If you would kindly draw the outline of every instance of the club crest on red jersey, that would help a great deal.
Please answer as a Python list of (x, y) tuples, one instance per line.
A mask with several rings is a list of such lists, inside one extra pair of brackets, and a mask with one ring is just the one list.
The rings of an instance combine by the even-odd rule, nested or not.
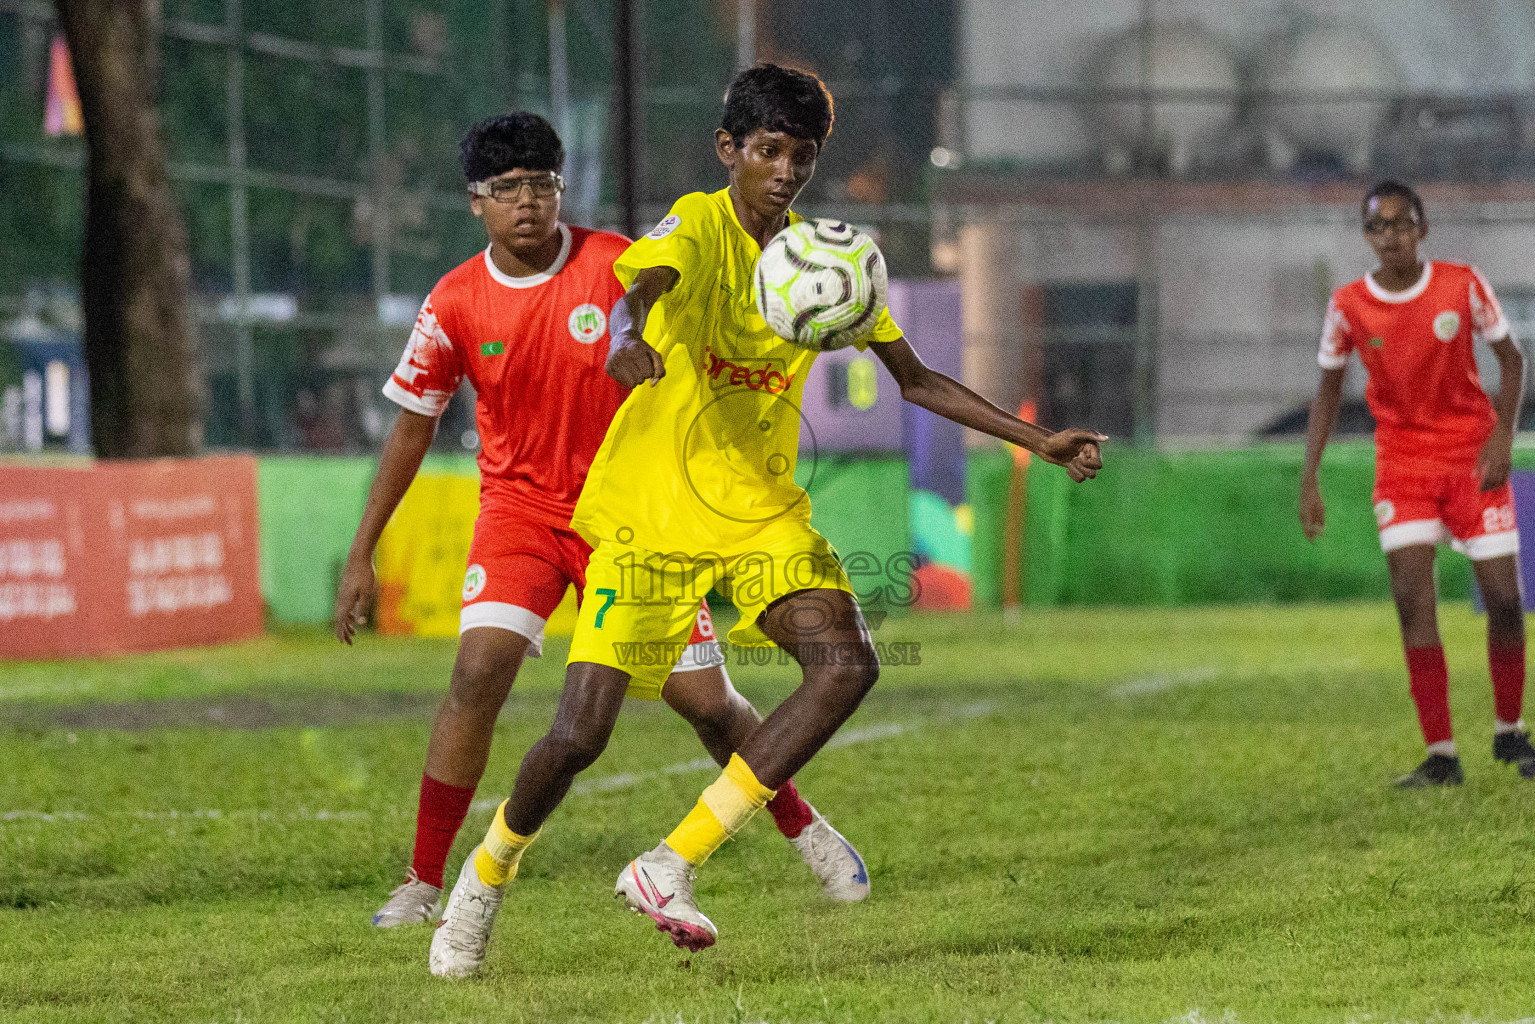
[(1459, 334), (1461, 321), (1459, 313), (1451, 310), (1441, 312), (1435, 316), (1433, 323), (1434, 334), (1440, 341), (1449, 342)]
[(568, 328), (571, 335), (575, 340), (583, 344), (592, 344), (603, 334), (607, 326), (606, 315), (599, 306), (591, 303), (585, 303), (573, 308), (568, 319)]
[(466, 601), (472, 601), (482, 593), (488, 581), (488, 575), (482, 566), (474, 563), (467, 568), (462, 593), (462, 600)]

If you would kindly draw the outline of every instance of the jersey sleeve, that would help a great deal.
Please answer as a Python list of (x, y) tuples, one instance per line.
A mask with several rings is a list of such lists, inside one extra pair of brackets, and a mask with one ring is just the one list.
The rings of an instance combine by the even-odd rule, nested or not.
[(663, 266), (676, 270), (681, 278), (678, 288), (690, 288), (697, 269), (706, 258), (713, 212), (708, 197), (702, 193), (693, 193), (678, 200), (667, 215), (648, 233), (629, 245), (614, 264), (614, 272), (627, 290), (642, 270)]
[(1473, 266), (1469, 292), (1469, 305), (1471, 313), (1473, 340), (1490, 344), (1511, 337), (1511, 327), (1500, 306), (1490, 285), (1480, 271)]
[(443, 329), (433, 309), (432, 296), (428, 296), (420, 311), (399, 364), (382, 389), (385, 396), (408, 411), (432, 417), (441, 416), (463, 377), (462, 363), (454, 344)]
[(855, 347), (860, 351), (865, 351), (870, 343), (889, 343), (899, 339), (903, 336), (903, 332), (895, 322), (887, 307), (877, 319), (872, 329), (855, 343)]
[(1352, 330), (1335, 294), (1330, 300), (1325, 316), (1323, 330), (1318, 355), (1318, 364), (1324, 369), (1343, 369), (1347, 364), (1349, 354), (1353, 351), (1354, 345)]

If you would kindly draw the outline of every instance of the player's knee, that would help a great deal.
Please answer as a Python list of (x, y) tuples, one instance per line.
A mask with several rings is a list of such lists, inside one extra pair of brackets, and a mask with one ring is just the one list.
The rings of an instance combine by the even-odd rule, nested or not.
[(830, 667), (830, 681), (837, 691), (860, 700), (872, 689), (879, 677), (879, 664), (876, 652), (867, 645), (861, 645), (864, 649), (857, 651), (854, 656)]
[(498, 713), (509, 686), (509, 667), (500, 659), (482, 653), (462, 652), (452, 673), (448, 700), (460, 711)]
[(707, 729), (717, 733), (727, 732), (729, 724), (738, 712), (735, 704), (743, 699), (727, 686), (722, 688), (690, 689), (671, 705), (683, 718), (696, 728), (702, 730)]
[(547, 752), (558, 763), (561, 773), (570, 776), (577, 774), (594, 764), (606, 747), (607, 734), (587, 729), (564, 729), (556, 728), (546, 736), (544, 742)]

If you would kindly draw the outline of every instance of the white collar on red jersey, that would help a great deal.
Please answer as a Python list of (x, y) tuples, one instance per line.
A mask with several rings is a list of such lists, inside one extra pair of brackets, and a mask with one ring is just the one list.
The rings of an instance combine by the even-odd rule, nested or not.
[(1423, 272), (1417, 282), (1403, 291), (1389, 291), (1381, 287), (1375, 280), (1372, 273), (1367, 273), (1364, 278), (1367, 289), (1374, 298), (1387, 303), (1405, 303), (1420, 297), (1428, 287), (1432, 272), (1433, 261), (1425, 261)]
[(488, 246), (483, 255), (486, 268), (493, 279), (504, 286), (520, 289), (534, 287), (546, 282), (559, 273), (568, 259), (572, 245), (572, 232), (563, 222), (558, 222), (557, 227), (562, 239), (560, 250), (555, 260), (547, 270), (541, 273), (524, 277), (516, 277), (508, 275), (498, 269), (491, 258), (491, 246)]

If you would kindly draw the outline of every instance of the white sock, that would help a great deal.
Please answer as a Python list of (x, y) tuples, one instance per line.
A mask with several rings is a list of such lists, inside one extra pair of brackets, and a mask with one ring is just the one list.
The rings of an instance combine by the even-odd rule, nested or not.
[(1456, 748), (1453, 740), (1446, 740), (1432, 743), (1427, 746), (1427, 752), (1431, 755), (1439, 754), (1452, 757), (1456, 756)]
[(1525, 727), (1522, 719), (1515, 722), (1506, 722), (1500, 719), (1495, 719), (1494, 734), (1499, 735), (1523, 731)]

